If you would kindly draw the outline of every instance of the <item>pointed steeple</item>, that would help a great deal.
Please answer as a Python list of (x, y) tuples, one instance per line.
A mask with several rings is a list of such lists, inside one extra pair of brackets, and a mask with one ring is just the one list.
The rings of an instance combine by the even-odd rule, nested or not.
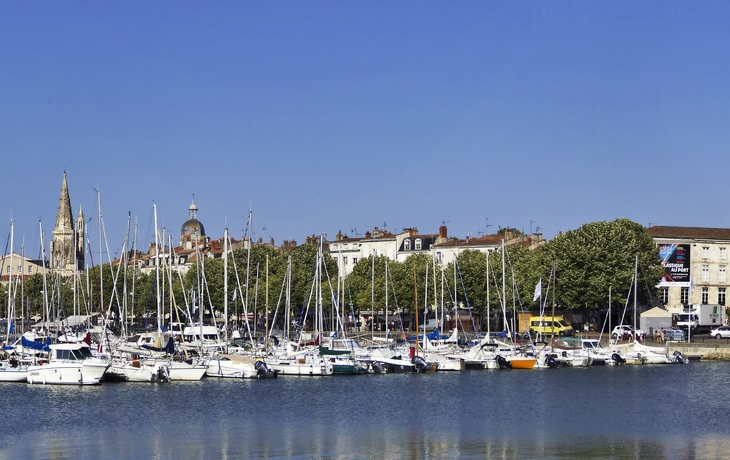
[(75, 255), (76, 247), (74, 224), (68, 188), (66, 171), (64, 171), (63, 180), (57, 215), (56, 226), (52, 232), (53, 238), (51, 245), (51, 255), (50, 266), (55, 269), (59, 270), (64, 274), (72, 274), (75, 267), (76, 261)]
[(71, 206), (67, 182), (67, 176), (66, 171), (64, 171), (63, 180), (57, 215), (55, 230), (64, 229), (70, 229), (73, 231), (74, 226)]

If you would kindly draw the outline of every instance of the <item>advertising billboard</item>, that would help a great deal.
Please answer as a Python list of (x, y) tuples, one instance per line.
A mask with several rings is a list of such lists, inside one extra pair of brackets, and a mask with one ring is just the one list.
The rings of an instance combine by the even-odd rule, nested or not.
[(690, 273), (690, 244), (659, 244), (659, 254), (661, 259), (661, 263), (665, 270), (665, 273), (661, 282), (662, 285), (677, 285), (688, 286), (691, 280)]

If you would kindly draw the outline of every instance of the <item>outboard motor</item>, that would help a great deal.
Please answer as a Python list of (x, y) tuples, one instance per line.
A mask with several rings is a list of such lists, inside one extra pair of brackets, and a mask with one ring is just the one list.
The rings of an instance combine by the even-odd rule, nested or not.
[(509, 369), (512, 367), (510, 362), (505, 358), (500, 355), (497, 355), (495, 359), (499, 367), (499, 369)]
[(559, 362), (555, 359), (555, 355), (551, 354), (547, 354), (545, 359), (545, 363), (549, 368), (553, 369), (559, 367)]
[(682, 364), (686, 364), (689, 360), (685, 357), (683, 355), (679, 350), (677, 350), (673, 353), (674, 359), (674, 363)]
[(156, 373), (156, 380), (159, 382), (164, 383), (168, 383), (170, 380), (169, 370), (168, 366), (164, 365), (163, 366), (159, 366)]
[(429, 366), (424, 359), (420, 356), (417, 355), (412, 358), (411, 362), (415, 365), (416, 370), (418, 373), (422, 373), (428, 371), (430, 367)]
[(371, 364), (372, 370), (376, 373), (381, 374), (385, 373), (385, 369), (382, 363), (376, 362), (378, 361), (373, 361)]
[(617, 353), (613, 353), (611, 358), (617, 366), (618, 365), (625, 363), (626, 360)]
[(265, 362), (260, 360), (255, 362), (254, 366), (257, 372), (257, 378), (261, 379), (266, 378), (274, 378), (277, 376), (275, 372), (268, 367)]

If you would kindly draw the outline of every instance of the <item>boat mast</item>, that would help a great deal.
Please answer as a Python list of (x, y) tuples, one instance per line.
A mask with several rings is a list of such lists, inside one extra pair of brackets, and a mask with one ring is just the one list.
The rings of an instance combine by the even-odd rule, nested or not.
[(424, 293), (424, 330), (422, 346), (425, 350), (427, 345), (426, 336), (426, 326), (427, 322), (426, 313), (428, 310), (428, 283), (429, 269), (429, 265), (427, 262), (426, 265), (425, 286)]
[(100, 287), (99, 308), (100, 312), (104, 313), (103, 288), (103, 246), (101, 215), (100, 192), (97, 188), (97, 209), (99, 240), (99, 277)]
[(509, 330), (509, 324), (507, 320), (506, 313), (506, 289), (505, 254), (505, 243), (503, 238), (501, 243), (502, 249), (502, 303), (503, 319), (505, 326), (505, 330)]
[(486, 309), (487, 315), (487, 340), (489, 340), (490, 336), (491, 311), (490, 310), (490, 286), (489, 267), (490, 253), (487, 248), (486, 257), (486, 269), (487, 301)]
[(128, 242), (131, 225), (131, 212), (128, 212), (128, 220), (122, 254), (122, 260), (124, 265), (123, 280), (123, 291), (122, 306), (123, 312), (121, 320), (121, 336), (126, 339), (126, 324), (128, 313), (128, 294), (127, 283), (128, 261)]
[(131, 292), (132, 298), (131, 311), (128, 315), (130, 322), (130, 326), (134, 325), (133, 324), (134, 318), (135, 294), (137, 273), (138, 273), (137, 243), (137, 238), (138, 226), (136, 222), (134, 228), (132, 251), (133, 261), (133, 267), (132, 288)]
[[(245, 285), (246, 289), (245, 296), (243, 309), (244, 309), (245, 319), (246, 328), (251, 336), (251, 330), (248, 319), (249, 294), (250, 272), (251, 247), (252, 245), (251, 229), (252, 221), (252, 212), (253, 211), (249, 210), (249, 214), (247, 226), (246, 237), (248, 241), (247, 255), (246, 274), (246, 280)], [(256, 320), (254, 317), (254, 322)]]
[(269, 260), (269, 255), (267, 252), (266, 256), (265, 267), (266, 271), (265, 278), (265, 303), (264, 307), (265, 323), (265, 350), (268, 355), (268, 351), (269, 319)]
[[(454, 319), (455, 329), (458, 331), (459, 315), (458, 302), (458, 296), (457, 273), (457, 266), (456, 266), (458, 259), (458, 247), (455, 253), (453, 265), (454, 273), (453, 272), (454, 278)], [(458, 338), (458, 332), (457, 333)]]
[(441, 308), (439, 309), (438, 295), (437, 278), (436, 263), (435, 254), (432, 258), (433, 284), (434, 294), (434, 307), (436, 310), (436, 316), (438, 320), (439, 328), (439, 334), (443, 334), (444, 327), (444, 319), (443, 302), (440, 306)]
[(44, 269), (43, 270), (43, 298), (44, 320), (47, 325), (49, 319), (48, 302), (48, 297), (47, 276), (46, 272), (48, 267), (46, 262), (46, 258), (44, 241), (44, 234), (42, 228), (42, 223), (39, 219), (40, 242), (41, 244), (41, 258)]
[(10, 229), (10, 257), (9, 274), (8, 292), (7, 315), (7, 319), (6, 336), (5, 343), (9, 345), (9, 338), (10, 330), (13, 314), (11, 305), (14, 305), (13, 284), (12, 276), (13, 270), (14, 231), (14, 223), (11, 218)]
[(160, 258), (158, 227), (156, 204), (153, 204), (154, 216), (155, 247), (155, 267), (156, 289), (157, 324), (157, 331), (158, 335), (162, 333), (161, 314), (161, 305), (160, 282), (159, 272)]
[(291, 297), (290, 293), (291, 289), (291, 271), (292, 259), (291, 254), (288, 255), (287, 270), (287, 279), (286, 302), (286, 306), (285, 335), (285, 339), (288, 344), (289, 338), (290, 327), (291, 321)]
[(553, 278), (554, 282), (553, 293), (552, 312), (551, 314), (553, 319), (552, 323), (553, 325), (551, 329), (552, 333), (551, 334), (551, 350), (554, 338), (554, 326), (555, 308), (556, 304), (555, 299), (557, 285), (556, 268), (556, 263), (557, 262), (553, 261)]
[(375, 252), (372, 253), (371, 270), (371, 342), (374, 342), (374, 331), (375, 315), (375, 311), (376, 307), (375, 306), (374, 294), (375, 272)]
[(224, 284), (224, 326), (225, 332), (224, 337), (227, 349), (228, 345), (228, 339), (229, 335), (228, 330), (228, 229), (227, 226), (224, 230), (224, 249), (223, 256), (224, 266), (223, 270)]
[[(639, 286), (638, 279), (638, 267), (639, 257), (637, 253), (636, 258), (634, 279), (635, 279), (634, 298), (633, 319), (634, 335), (634, 342), (638, 341), (637, 340), (637, 310), (638, 290)], [(688, 335), (689, 331), (690, 327), (688, 327)]]
[(419, 315), (418, 306), (417, 284), (416, 281), (417, 280), (416, 275), (416, 267), (415, 258), (412, 254), (413, 279), (414, 289), (414, 305), (416, 333), (415, 347), (415, 351), (414, 356), (418, 356), (419, 344), (418, 338), (419, 328), (419, 323), (418, 319)]
[[(385, 315), (386, 337), (386, 343), (392, 334), (390, 326), (389, 317), (389, 311), (388, 288), (388, 264), (386, 260), (385, 265)], [(344, 308), (343, 310), (343, 317), (344, 315)]]

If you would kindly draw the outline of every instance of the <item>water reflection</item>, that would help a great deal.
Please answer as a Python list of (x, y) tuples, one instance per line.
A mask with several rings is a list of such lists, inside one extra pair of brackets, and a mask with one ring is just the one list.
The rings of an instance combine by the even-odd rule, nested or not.
[(601, 459), (606, 458), (644, 459), (725, 458), (730, 450), (730, 420), (727, 415), (730, 399), (723, 389), (730, 363), (694, 363), (684, 366), (631, 366), (611, 368), (446, 373), (426, 375), (375, 375), (346, 378), (283, 378), (265, 381), (206, 380), (200, 382), (163, 385), (131, 384), (106, 384), (95, 387), (49, 387), (12, 384), (2, 385), (6, 408), (0, 427), (0, 458), (339, 458), (494, 458), (498, 459), (549, 458)]

